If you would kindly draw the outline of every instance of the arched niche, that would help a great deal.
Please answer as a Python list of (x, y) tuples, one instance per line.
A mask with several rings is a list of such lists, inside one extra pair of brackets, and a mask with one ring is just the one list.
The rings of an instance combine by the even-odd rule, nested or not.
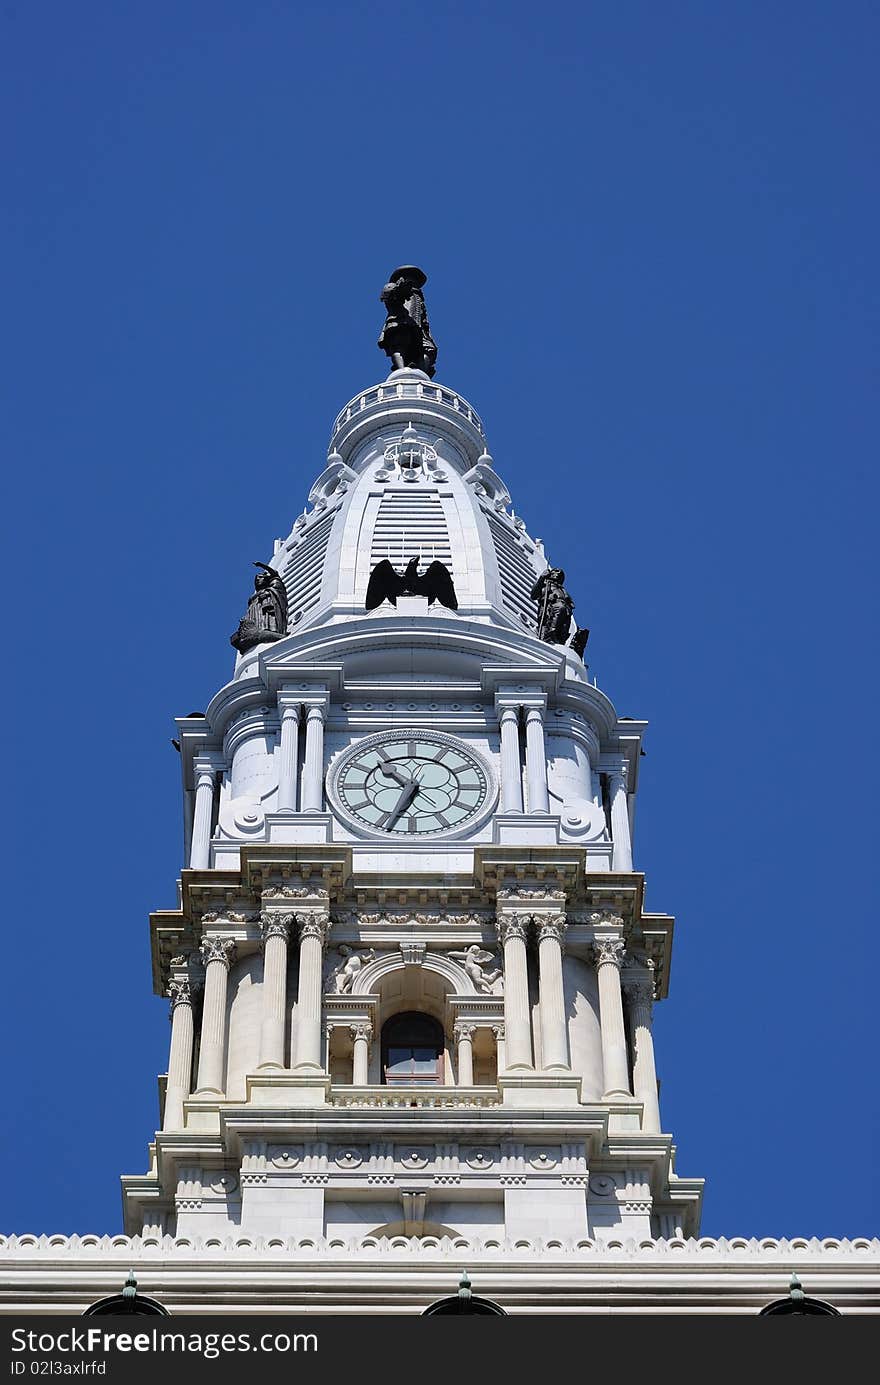
[[(444, 1069), (446, 1083), (453, 1084), (454, 1072), (452, 1033), (453, 1016), (448, 1001), (451, 996), (476, 996), (476, 988), (464, 970), (446, 955), (426, 951), (418, 962), (406, 961), (401, 951), (389, 951), (378, 955), (356, 975), (351, 993), (352, 999), (361, 996), (376, 996), (379, 1002), (375, 1014), (376, 1038), (389, 1018), (404, 1012), (421, 1012), (436, 1019), (443, 1028), (446, 1042)], [(381, 1083), (381, 1059), (379, 1043), (373, 1043), (370, 1062), (370, 1083)]]

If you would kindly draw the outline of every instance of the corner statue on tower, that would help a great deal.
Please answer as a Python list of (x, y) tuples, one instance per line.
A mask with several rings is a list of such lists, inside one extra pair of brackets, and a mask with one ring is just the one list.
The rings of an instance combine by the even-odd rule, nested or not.
[(412, 368), (421, 370), (431, 377), (435, 374), (437, 348), (431, 335), (426, 306), (422, 290), (427, 278), (422, 270), (414, 266), (403, 266), (393, 270), (380, 296), (388, 314), (377, 345), (390, 357), (393, 369)]
[(254, 579), (254, 591), (249, 600), (246, 616), (239, 622), (238, 630), (230, 637), (230, 644), (242, 654), (262, 643), (280, 640), (287, 634), (287, 597), (283, 579), (277, 570), (261, 562), (254, 562), (259, 570)]
[(542, 641), (553, 644), (570, 645), (582, 659), (589, 634), (589, 629), (576, 627), (570, 640), (574, 603), (564, 586), (565, 572), (557, 568), (549, 568), (536, 582), (531, 592), (531, 598), (538, 603), (537, 635)]

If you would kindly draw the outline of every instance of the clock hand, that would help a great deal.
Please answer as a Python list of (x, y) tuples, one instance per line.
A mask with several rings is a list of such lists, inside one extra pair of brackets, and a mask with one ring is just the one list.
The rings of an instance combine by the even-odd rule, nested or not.
[(380, 825), (384, 828), (389, 827), (400, 815), (416, 795), (419, 785), (417, 779), (412, 779), (407, 782), (394, 806), (385, 816)]
[(382, 756), (382, 764), (380, 772), (395, 781), (402, 786), (407, 785), (412, 781), (401, 770), (396, 767), (390, 757)]

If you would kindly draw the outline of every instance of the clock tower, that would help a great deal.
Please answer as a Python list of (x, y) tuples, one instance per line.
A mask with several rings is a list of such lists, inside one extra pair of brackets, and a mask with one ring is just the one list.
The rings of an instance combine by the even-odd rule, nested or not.
[(229, 1235), (362, 1247), (401, 1239), (423, 1247), (449, 1238), (473, 1248), (469, 1262), (518, 1241), (571, 1247), (615, 1238), (694, 1235), (699, 1226), (701, 1180), (679, 1177), (658, 1105), (651, 1010), (667, 993), (673, 920), (647, 910), (631, 847), (643, 722), (619, 718), (608, 695), (589, 678), (565, 580), (517, 514), (475, 408), (449, 385), (435, 381), (421, 281), (411, 267), (393, 274), (383, 344), (393, 368), (387, 379), (360, 392), (340, 412), (305, 507), (258, 572), (226, 682), (201, 716), (179, 719), (186, 853), (178, 907), (151, 917), (154, 987), (171, 999), (171, 1039), (162, 1115), (147, 1174), (123, 1179), (127, 1232), (221, 1244)]
[(701, 1180), (680, 1175), (659, 1103), (651, 1015), (668, 994), (673, 918), (648, 910), (631, 846), (644, 722), (620, 717), (583, 662), (588, 632), (577, 625), (565, 577), (518, 515), (475, 408), (435, 374), (438, 351), (428, 323), (422, 270), (400, 267), (382, 292), (388, 315), (380, 339), (391, 374), (357, 394), (340, 412), (302, 512), (260, 563), (231, 644), (229, 677), (201, 713), (178, 719), (185, 851), (175, 906), (150, 917), (154, 991), (170, 1000), (170, 1048), (146, 1173), (123, 1177), (125, 1235), (0, 1235), (0, 1311), (274, 1313), (566, 1312), (731, 1313), (826, 1311), (879, 1311), (880, 1247), (875, 1239), (701, 1237)]

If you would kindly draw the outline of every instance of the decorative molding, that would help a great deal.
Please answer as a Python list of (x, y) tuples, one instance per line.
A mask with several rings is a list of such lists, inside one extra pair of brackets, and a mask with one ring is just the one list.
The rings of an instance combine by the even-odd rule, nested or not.
[(503, 904), (508, 901), (551, 902), (563, 902), (566, 897), (565, 891), (561, 889), (542, 886), (525, 886), (505, 887), (497, 891), (496, 898), (499, 904)]
[[(869, 1270), (874, 1278), (880, 1254), (879, 1238), (672, 1237), (664, 1238), (611, 1234), (606, 1240), (587, 1237), (556, 1240), (551, 1250), (542, 1237), (517, 1237), (515, 1243), (504, 1235), (481, 1237), (450, 1236), (417, 1238), (252, 1236), (236, 1230), (219, 1236), (91, 1234), (40, 1234), (0, 1235), (0, 1260), (11, 1268), (26, 1265), (28, 1275), (44, 1266), (56, 1275), (58, 1260), (67, 1262), (68, 1270), (102, 1261), (127, 1268), (130, 1261), (161, 1264), (156, 1254), (170, 1256), (176, 1269), (191, 1263), (217, 1263), (218, 1251), (227, 1260), (271, 1263), (289, 1255), (302, 1264), (306, 1258), (347, 1261), (353, 1258), (384, 1262), (397, 1253), (410, 1264), (415, 1259), (436, 1260), (438, 1254), (457, 1266), (463, 1252), (474, 1258), (478, 1255), (531, 1258), (543, 1263), (552, 1258), (567, 1261), (635, 1262), (643, 1266), (662, 1264), (665, 1276), (670, 1264), (685, 1269), (690, 1264), (773, 1268), (774, 1275), (787, 1274), (802, 1264), (825, 1270), (846, 1271), (861, 1283)], [(368, 1174), (368, 1183), (393, 1184), (394, 1174)]]
[(623, 917), (608, 911), (595, 911), (590, 913), (589, 919), (590, 924), (594, 927), (614, 927), (622, 932), (625, 926), (625, 921)]
[(329, 891), (321, 886), (295, 886), (288, 884), (267, 886), (262, 891), (263, 899), (276, 898), (309, 899), (329, 899)]

